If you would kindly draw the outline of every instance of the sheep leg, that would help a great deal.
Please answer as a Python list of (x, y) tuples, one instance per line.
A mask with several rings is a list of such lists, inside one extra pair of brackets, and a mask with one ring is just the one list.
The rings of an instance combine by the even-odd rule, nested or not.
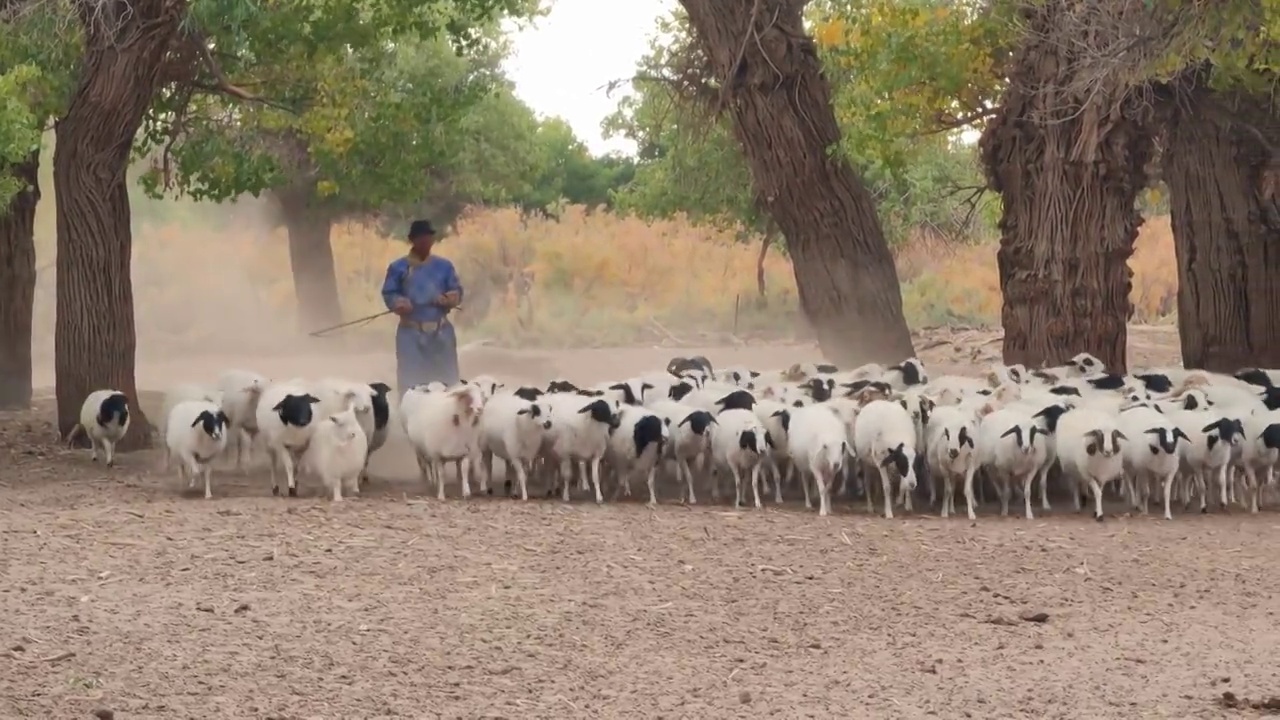
[(884, 517), (887, 519), (893, 519), (893, 514), (892, 507), (893, 503), (892, 480), (887, 469), (883, 467), (878, 468), (881, 479), (881, 486), (884, 498)]
[(649, 507), (656, 507), (658, 504), (656, 496), (655, 481), (656, 479), (657, 467), (655, 463), (648, 471), (647, 480), (647, 484), (649, 492)]
[(1201, 514), (1207, 513), (1207, 480), (1205, 472), (1201, 471), (1196, 473), (1196, 487), (1199, 493), (1200, 505)]
[(860, 483), (864, 492), (867, 514), (875, 514), (874, 501), (874, 493), (872, 488), (869, 474), (867, 471), (867, 467), (864, 463), (859, 469)]
[(1220, 509), (1224, 511), (1228, 509), (1229, 502), (1228, 497), (1229, 488), (1228, 487), (1228, 481), (1227, 466), (1225, 464), (1215, 472), (1216, 478), (1216, 484), (1218, 485), (1220, 493)]
[[(812, 507), (811, 495), (809, 487), (810, 484), (806, 474), (803, 470), (798, 473), (798, 481), (802, 488), (804, 496), (805, 508), (811, 511)], [(819, 487), (820, 503), (821, 507), (821, 490)], [(817, 483), (815, 479), (815, 486)]]
[[(850, 473), (848, 465), (846, 465), (841, 468), (841, 481), (837, 493), (842, 496), (847, 496), (849, 491), (848, 486)], [(801, 481), (804, 482), (804, 477), (802, 473), (801, 477)]]
[(1088, 480), (1090, 493), (1093, 497), (1095, 508), (1095, 519), (1100, 522), (1103, 520), (1103, 488), (1095, 479), (1091, 478)]
[(294, 464), (292, 456), (288, 450), (282, 450), (279, 457), (280, 462), (284, 470), (286, 476), (287, 492), (289, 497), (297, 497), (297, 485)]
[(677, 482), (681, 479), (681, 474), (686, 482), (688, 491), (687, 503), (691, 505), (696, 504), (696, 499), (694, 487), (694, 480), (692, 471), (687, 461), (682, 458), (677, 458), (676, 462), (677, 476)]
[(733, 476), (735, 492), (734, 493), (734, 509), (736, 510), (740, 508), (742, 495), (741, 490), (741, 478), (738, 469), (730, 463), (729, 468)]
[(951, 511), (951, 503), (953, 496), (953, 484), (950, 472), (945, 472), (942, 484), (942, 503), (940, 513), (940, 517), (944, 519), (948, 518)]
[(1034, 520), (1032, 508), (1032, 486), (1037, 474), (1035, 469), (1026, 475), (1023, 481), (1023, 490), (1025, 510), (1025, 518), (1028, 520)]
[(430, 464), (432, 479), (436, 488), (437, 500), (442, 501), (446, 499), (444, 484), (444, 463), (438, 460), (432, 460)]
[(937, 484), (933, 474), (926, 469), (924, 473), (926, 482), (928, 487), (929, 499), (929, 507), (932, 508), (937, 501)]
[(1236, 487), (1238, 480), (1237, 474), (1232, 466), (1227, 465), (1225, 480), (1227, 485), (1228, 503), (1232, 505), (1236, 504), (1237, 500), (1236, 495)]
[(455, 465), (462, 491), (462, 499), (469, 499), (471, 495), (470, 480), (470, 475), (471, 461), (469, 456), (467, 456), (455, 461)]
[(761, 468), (759, 463), (755, 463), (750, 471), (751, 477), (751, 484), (753, 495), (753, 501), (755, 509), (761, 509), (763, 507), (760, 496), (760, 490)]
[(1177, 471), (1170, 472), (1163, 480), (1164, 508), (1164, 520), (1172, 520), (1171, 510), (1170, 505), (1172, 497), (1172, 487), (1177, 475)]
[(1250, 501), (1250, 513), (1258, 513), (1258, 494), (1260, 490), (1258, 483), (1256, 472), (1252, 466), (1246, 465), (1244, 471), (1245, 492)]
[(601, 459), (597, 457), (590, 460), (590, 477), (591, 483), (594, 489), (595, 500), (598, 505), (603, 503), (603, 497), (601, 489), (600, 467)]
[(204, 465), (202, 469), (204, 488), (204, 496), (206, 500), (212, 499), (211, 484), (211, 479), (212, 465), (211, 462)]
[(1008, 517), (1010, 500), (1011, 496), (1010, 479), (1007, 475), (1002, 475), (997, 481), (996, 490), (1001, 503), (1001, 517)]
[(244, 428), (238, 428), (236, 434), (236, 458), (235, 467), (238, 472), (245, 472), (247, 466), (246, 455), (251, 459), (251, 452), (252, 436)]
[(1051, 508), (1048, 497), (1048, 489), (1049, 473), (1053, 463), (1046, 463), (1038, 472), (1038, 478), (1040, 493), (1041, 510), (1048, 512)]
[(332, 499), (334, 502), (338, 502), (342, 501), (342, 487), (343, 483), (341, 477), (331, 477), (326, 479), (332, 490)]
[(1073, 509), (1077, 512), (1082, 512), (1083, 508), (1081, 498), (1081, 492), (1078, 481), (1074, 478), (1072, 478), (1067, 481), (1072, 493), (1073, 503)]
[(774, 501), (777, 506), (783, 503), (783, 498), (781, 489), (783, 484), (790, 484), (795, 474), (795, 466), (793, 462), (787, 461), (786, 468), (783, 472), (774, 488)]
[[(831, 514), (831, 502), (830, 498), (833, 481), (829, 474), (818, 471), (812, 472), (813, 481), (819, 497), (819, 516), (826, 516)], [(810, 474), (802, 471), (800, 475), (800, 481), (806, 485), (805, 495), (807, 500), (809, 496), (807, 487), (807, 475)]]
[(577, 465), (579, 484), (580, 491), (590, 491), (589, 479), (586, 468), (585, 462), (579, 462)]
[(573, 465), (572, 460), (566, 459), (561, 461), (560, 474), (562, 501), (566, 503), (570, 501), (570, 485), (573, 479), (573, 475), (572, 471)]

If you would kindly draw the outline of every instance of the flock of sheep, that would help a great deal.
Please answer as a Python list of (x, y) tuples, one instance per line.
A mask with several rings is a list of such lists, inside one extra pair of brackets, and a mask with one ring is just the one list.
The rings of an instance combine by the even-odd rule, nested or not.
[[(899, 506), (910, 512), (920, 479), (943, 517), (954, 514), (957, 489), (963, 494), (971, 520), (989, 482), (1007, 516), (1012, 495), (1020, 493), (1029, 520), (1037, 482), (1041, 509), (1048, 510), (1050, 479), (1060, 477), (1080, 511), (1083, 492), (1092, 497), (1095, 518), (1103, 519), (1103, 491), (1111, 485), (1132, 508), (1146, 513), (1152, 495), (1162, 499), (1167, 520), (1173, 499), (1206, 512), (1208, 495), (1216, 490), (1221, 508), (1238, 501), (1254, 512), (1280, 458), (1280, 392), (1275, 371), (1249, 369), (1230, 375), (1178, 368), (1156, 369), (1125, 375), (1109, 374), (1097, 358), (1082, 353), (1065, 365), (1033, 371), (1019, 365), (993, 365), (983, 377), (948, 375), (931, 379), (915, 357), (888, 368), (873, 364), (846, 371), (827, 365), (797, 364), (785, 370), (715, 369), (705, 357), (674, 358), (665, 370), (583, 388), (559, 379), (542, 388), (508, 385), (484, 375), (448, 388), (438, 383), (410, 388), (398, 402), (384, 383), (365, 384), (333, 379), (272, 381), (250, 371), (227, 371), (214, 386), (182, 385), (166, 394), (163, 438), (165, 467), (175, 463), (190, 488), (202, 477), (208, 499), (213, 459), (229, 455), (242, 471), (260, 446), (268, 452), (275, 495), (282, 470), (289, 495), (296, 495), (299, 472), (317, 477), (336, 501), (359, 492), (371, 455), (384, 445), (394, 416), (414, 450), (423, 477), (443, 500), (446, 465), (454, 464), (464, 499), (476, 478), (481, 492), (491, 492), (494, 457), (506, 463), (506, 491), (527, 500), (529, 478), (536, 475), (568, 502), (574, 485), (603, 503), (603, 484), (630, 496), (632, 480), (646, 479), (650, 506), (657, 503), (655, 482), (659, 472), (672, 468), (684, 502), (694, 503), (700, 482), (718, 499), (727, 478), (733, 478), (734, 507), (742, 505), (748, 484), (755, 507), (761, 507), (761, 486), (781, 503), (784, 486), (800, 485), (807, 509), (816, 491), (819, 515), (830, 514), (833, 494), (848, 495), (858, 486), (871, 512), (878, 491), (886, 518)], [(120, 392), (100, 389), (85, 400), (79, 424), (111, 465), (114, 445), (129, 427), (129, 400)]]

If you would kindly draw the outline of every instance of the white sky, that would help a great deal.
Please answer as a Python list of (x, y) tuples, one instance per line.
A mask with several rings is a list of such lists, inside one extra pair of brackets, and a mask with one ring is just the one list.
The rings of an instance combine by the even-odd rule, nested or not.
[(514, 81), (518, 96), (543, 116), (559, 116), (565, 119), (594, 154), (615, 150), (632, 153), (635, 145), (620, 139), (604, 140), (600, 126), (602, 121), (615, 110), (619, 99), (629, 90), (629, 86), (618, 87), (609, 98), (604, 87), (611, 81), (633, 77), (636, 64), (647, 51), (649, 38), (655, 32), (657, 19), (675, 8), (676, 0), (553, 0), (552, 10), (533, 27), (516, 34), (514, 41), (515, 52), (506, 65), (507, 75)]

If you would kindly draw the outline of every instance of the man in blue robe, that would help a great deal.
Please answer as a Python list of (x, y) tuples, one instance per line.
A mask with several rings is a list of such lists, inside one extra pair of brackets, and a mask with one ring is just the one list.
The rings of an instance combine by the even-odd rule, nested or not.
[(411, 247), (409, 254), (390, 262), (382, 289), (385, 306), (401, 318), (395, 340), (398, 391), (402, 394), (413, 386), (437, 381), (450, 385), (459, 381), (459, 364), (455, 329), (448, 319), (448, 313), (462, 303), (463, 290), (454, 266), (449, 260), (432, 254), (436, 233), (428, 220), (416, 220), (411, 223), (408, 235)]

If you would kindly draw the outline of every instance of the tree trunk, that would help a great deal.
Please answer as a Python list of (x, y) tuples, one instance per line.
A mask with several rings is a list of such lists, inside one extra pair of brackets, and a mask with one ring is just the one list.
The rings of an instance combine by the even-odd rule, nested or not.
[(40, 195), (38, 180), (39, 152), (37, 148), (22, 162), (6, 170), (27, 186), (11, 198), (6, 209), (0, 215), (0, 409), (21, 409), (29, 406), (32, 396), (32, 338), (33, 308), (36, 279), (36, 256), (34, 240), (35, 215)]
[(1269, 109), (1269, 99), (1217, 93), (1198, 85), (1198, 78), (1191, 77), (1171, 88), (1171, 96), (1164, 103), (1168, 145), (1163, 155), (1163, 174), (1170, 192), (1170, 209), (1179, 272), (1178, 315), (1184, 366), (1230, 373), (1245, 367), (1280, 368), (1280, 216), (1280, 160), (1268, 149), (1280, 146), (1280, 120)]
[[(57, 276), (55, 342), (55, 370), (59, 428), (64, 438), (79, 421), (80, 407), (88, 392), (109, 388), (123, 391), (131, 400), (131, 426), (120, 447), (123, 451), (149, 446), (151, 427), (139, 403), (135, 378), (136, 333), (131, 276), (131, 215), (126, 176), (133, 140), (158, 89), (160, 68), (186, 9), (180, 4), (161, 0), (140, 0), (129, 3), (117, 0), (104, 4), (80, 3), (85, 39), (78, 83), (65, 116), (57, 123), (54, 162), (54, 185), (57, 202)], [(103, 27), (109, 17), (112, 28)]]
[(343, 321), (337, 281), (335, 261), (331, 243), (332, 217), (326, 210), (318, 207), (313, 189), (305, 188), (277, 192), (287, 230), (290, 262), (298, 308), (298, 319), (302, 332), (308, 333), (337, 325)]
[(1002, 196), (1001, 245), (997, 258), (1003, 301), (1002, 313), (1004, 362), (1036, 366), (1060, 363), (1083, 351), (1099, 357), (1113, 373), (1126, 371), (1127, 322), (1132, 312), (1130, 298), (1132, 272), (1127, 265), (1141, 220), (1135, 201), (1145, 182), (1144, 166), (1152, 150), (1149, 132), (1124, 90), (1079, 91), (1069, 72), (1077, 60), (1070, 53), (1089, 51), (1060, 37), (1058, 22), (1067, 5), (1050, 1), (1030, 10), (1025, 38), (1014, 59), (1012, 77), (997, 114), (981, 138), (982, 159), (991, 185)]
[(767, 232), (762, 235), (756, 263), (756, 278), (758, 295), (762, 305), (767, 304), (767, 292), (765, 266), (765, 262), (768, 250), (773, 241), (773, 236), (771, 232)]
[(915, 353), (903, 314), (899, 283), (871, 194), (847, 161), (829, 153), (841, 136), (831, 105), (831, 91), (802, 18), (802, 4), (788, 0), (681, 0), (714, 82), (699, 88), (708, 102), (728, 113), (752, 175), (755, 191), (789, 245), (802, 308), (816, 332), (825, 356), (846, 367), (867, 362), (899, 362)]

